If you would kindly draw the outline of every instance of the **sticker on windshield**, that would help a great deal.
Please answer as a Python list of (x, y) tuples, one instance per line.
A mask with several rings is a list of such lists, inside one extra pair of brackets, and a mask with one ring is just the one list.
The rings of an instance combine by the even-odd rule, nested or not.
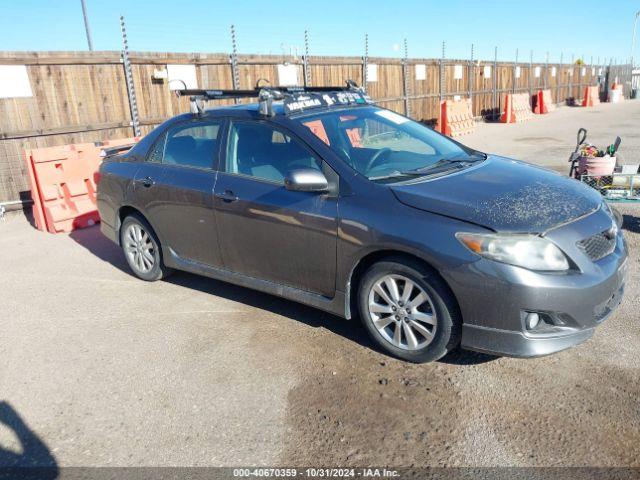
[(400, 115), (388, 110), (378, 110), (374, 113), (376, 114), (399, 125), (404, 123), (410, 120)]

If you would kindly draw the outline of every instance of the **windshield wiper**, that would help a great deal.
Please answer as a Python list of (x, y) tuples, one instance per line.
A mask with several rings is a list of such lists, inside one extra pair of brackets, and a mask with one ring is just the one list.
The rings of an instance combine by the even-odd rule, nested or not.
[(488, 158), (487, 154), (480, 152), (474, 152), (473, 155), (480, 155), (482, 158), (455, 158), (449, 159), (443, 158), (430, 165), (406, 171), (401, 171), (397, 170), (389, 173), (390, 174), (374, 177), (367, 177), (371, 180), (380, 180), (405, 176), (414, 177), (432, 173), (431, 171), (445, 165), (469, 163), (474, 163)]
[(467, 159), (447, 159), (443, 158), (430, 165), (407, 171), (401, 173), (410, 174), (421, 174), (438, 168), (442, 166), (453, 164), (472, 163), (479, 160)]
[(397, 170), (385, 175), (373, 177), (368, 177), (369, 180), (380, 180), (399, 177), (412, 176), (421, 176), (422, 174), (421, 172), (415, 171), (397, 171)]

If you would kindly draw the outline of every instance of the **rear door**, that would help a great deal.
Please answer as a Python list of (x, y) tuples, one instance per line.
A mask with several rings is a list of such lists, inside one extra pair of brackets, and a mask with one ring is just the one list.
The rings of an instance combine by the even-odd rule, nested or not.
[(164, 245), (181, 258), (218, 267), (222, 265), (215, 218), (213, 211), (213, 192), (216, 179), (216, 172), (213, 167), (216, 163), (219, 149), (219, 139), (224, 129), (224, 121), (220, 119), (204, 121), (200, 120), (184, 122), (169, 128), (152, 149), (151, 155), (155, 155), (155, 161), (148, 162), (141, 168), (136, 176), (136, 188), (145, 199), (149, 219)]
[(289, 191), (284, 186), (284, 178), (289, 170), (304, 168), (322, 169), (322, 161), (298, 139), (267, 122), (239, 121), (230, 123), (225, 161), (221, 166), (215, 189), (215, 205), (224, 264), (227, 269), (253, 277), (271, 281), (327, 296), (333, 296), (335, 292), (335, 281), (337, 230), (337, 197), (331, 194)]

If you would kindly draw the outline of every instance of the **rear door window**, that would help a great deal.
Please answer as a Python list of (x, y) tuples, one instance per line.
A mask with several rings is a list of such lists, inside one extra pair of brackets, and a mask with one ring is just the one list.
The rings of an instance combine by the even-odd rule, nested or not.
[(222, 120), (194, 124), (192, 123), (180, 125), (173, 128), (167, 133), (167, 137), (164, 148), (162, 163), (168, 165), (174, 165), (204, 169), (211, 169), (213, 168), (218, 149), (219, 135), (221, 131)]

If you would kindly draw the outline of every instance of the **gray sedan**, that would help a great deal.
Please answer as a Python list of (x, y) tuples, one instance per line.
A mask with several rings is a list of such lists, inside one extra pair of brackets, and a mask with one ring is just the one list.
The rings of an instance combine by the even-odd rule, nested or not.
[(155, 129), (127, 153), (109, 156), (101, 166), (98, 199), (102, 232), (121, 246), (133, 273), (145, 281), (159, 280), (176, 269), (212, 277), (308, 304), (346, 318), (358, 317), (377, 345), (387, 353), (412, 362), (434, 361), (457, 347), (504, 355), (528, 357), (553, 353), (585, 341), (620, 302), (623, 293), (627, 255), (619, 218), (594, 190), (552, 172), (514, 160), (477, 152), (401, 115), (363, 102), (327, 97), (326, 102), (297, 102), (298, 109), (274, 102), (268, 113), (258, 104), (224, 107), (177, 116)]

